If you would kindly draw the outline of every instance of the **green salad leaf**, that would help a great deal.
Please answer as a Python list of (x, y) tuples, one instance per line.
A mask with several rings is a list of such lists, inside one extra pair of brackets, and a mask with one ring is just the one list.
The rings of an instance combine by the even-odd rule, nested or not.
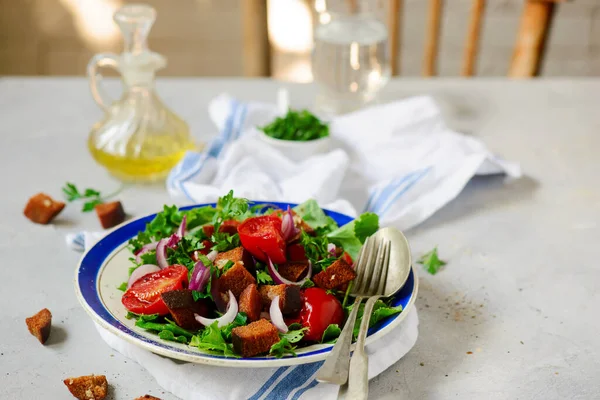
[(341, 333), (341, 330), (338, 324), (330, 324), (326, 329), (323, 334), (321, 341), (321, 343), (335, 343), (335, 342)]
[(434, 275), (447, 263), (438, 257), (437, 246), (434, 249), (427, 253), (422, 256), (417, 262), (423, 265), (424, 267), (430, 274)]
[(282, 337), (279, 342), (272, 345), (269, 354), (274, 356), (277, 358), (281, 358), (285, 355), (288, 354), (296, 356), (295, 350), (297, 348), (291, 344), (287, 338)]
[(190, 345), (199, 348), (197, 349), (212, 351), (222, 354), (226, 356), (239, 358), (240, 356), (233, 351), (233, 345), (225, 340), (222, 331), (218, 326), (218, 322), (216, 320), (214, 323), (207, 327), (198, 335), (193, 336), (190, 341)]
[(125, 292), (127, 291), (127, 285), (128, 283), (126, 282), (124, 282), (120, 284), (117, 288), (119, 290)]
[(285, 116), (277, 118), (269, 124), (259, 128), (267, 135), (276, 139), (296, 141), (306, 141), (318, 139), (324, 137), (329, 136), (329, 126), (313, 114), (307, 110), (297, 111), (289, 109)]
[(379, 220), (376, 214), (368, 212), (361, 215), (356, 219), (349, 223), (327, 234), (326, 237), (332, 242), (340, 246), (355, 260), (356, 260), (361, 247), (367, 237), (375, 233), (379, 228)]
[(130, 240), (129, 243), (134, 253), (138, 251), (144, 245), (161, 239), (169, 236), (174, 233), (181, 223), (184, 215), (188, 216), (186, 228), (189, 230), (207, 223), (211, 222), (217, 211), (213, 207), (207, 206), (185, 211), (180, 211), (175, 205), (171, 206), (165, 205), (162, 212), (158, 213), (154, 219), (146, 224), (146, 229)]
[(296, 343), (300, 341), (304, 336), (304, 333), (308, 330), (307, 326), (302, 328), (293, 330), (288, 330), (288, 332), (280, 334), (281, 339), (282, 338), (286, 338), (289, 342), (290, 343)]
[(332, 231), (338, 228), (337, 223), (330, 217), (325, 214), (325, 213), (314, 199), (310, 199), (292, 209), (294, 212), (301, 217), (303, 221), (307, 223), (311, 228), (317, 231), (323, 231), (327, 232)]
[[(400, 313), (403, 309), (401, 305), (395, 306), (396, 307), (390, 306), (381, 300), (377, 300), (374, 305), (370, 320), (369, 321), (369, 329), (375, 325), (383, 319), (396, 314)], [(355, 325), (353, 331), (354, 338), (356, 338), (360, 329), (360, 324), (362, 320), (364, 309), (365, 304), (363, 303), (359, 307)], [(349, 312), (352, 309), (353, 305), (350, 305), (347, 309)]]
[(164, 340), (177, 342), (185, 344), (188, 343), (188, 338), (184, 336), (175, 336), (175, 335), (172, 331), (166, 330), (164, 330), (159, 332), (159, 337)]

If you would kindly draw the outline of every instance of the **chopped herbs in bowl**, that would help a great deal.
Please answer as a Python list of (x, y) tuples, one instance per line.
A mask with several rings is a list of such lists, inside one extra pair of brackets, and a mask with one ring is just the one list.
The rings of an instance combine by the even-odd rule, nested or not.
[(258, 128), (260, 132), (259, 137), (268, 145), (274, 148), (293, 161), (301, 161), (313, 155), (327, 152), (330, 148), (330, 141), (329, 125), (310, 112), (306, 110), (299, 111), (289, 110), (285, 116), (278, 117), (268, 124)]
[(290, 109), (284, 117), (277, 117), (274, 121), (264, 126), (258, 128), (267, 135), (272, 138), (282, 140), (305, 142), (324, 138), (329, 136), (329, 126), (313, 114), (307, 110), (297, 111)]

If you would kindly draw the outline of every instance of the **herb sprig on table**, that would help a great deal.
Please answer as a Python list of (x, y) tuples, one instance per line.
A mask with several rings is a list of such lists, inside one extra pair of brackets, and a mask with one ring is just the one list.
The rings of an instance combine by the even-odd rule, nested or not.
[(93, 211), (96, 205), (104, 203), (108, 199), (117, 195), (124, 187), (120, 187), (117, 191), (103, 197), (98, 190), (91, 188), (87, 188), (81, 192), (74, 183), (67, 182), (62, 190), (68, 203), (71, 202), (80, 200), (84, 201), (82, 208), (82, 212), (88, 212)]
[(423, 265), (424, 267), (430, 274), (434, 275), (447, 263), (438, 257), (437, 246), (434, 249), (427, 253), (422, 256), (417, 262)]
[(307, 110), (295, 111), (290, 109), (284, 117), (277, 117), (274, 121), (267, 125), (259, 128), (267, 135), (275, 139), (295, 141), (309, 141), (329, 136), (329, 126), (313, 114)]

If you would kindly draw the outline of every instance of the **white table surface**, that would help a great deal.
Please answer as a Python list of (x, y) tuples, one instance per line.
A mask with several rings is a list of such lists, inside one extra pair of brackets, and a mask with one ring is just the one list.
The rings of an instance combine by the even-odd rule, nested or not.
[[(441, 257), (449, 261), (446, 269), (434, 277), (422, 272), (419, 297), (420, 335), (415, 348), (402, 360), (371, 382), (372, 399), (600, 399), (600, 305), (598, 251), (600, 244), (600, 80), (561, 81), (453, 80), (394, 80), (385, 91), (384, 100), (431, 92), (441, 103), (450, 126), (482, 138), (490, 148), (509, 159), (520, 161), (527, 177), (507, 185), (499, 178), (473, 180), (458, 198), (419, 227), (407, 233), (416, 256), (438, 244)], [(29, 79), (4, 78), (0, 80), (0, 168), (4, 189), (0, 199), (0, 302), (0, 399), (66, 399), (71, 398), (62, 382), (65, 377), (106, 373), (113, 399), (131, 399), (147, 392), (167, 400), (175, 397), (163, 391), (142, 367), (111, 350), (98, 335), (92, 323), (75, 298), (72, 279), (80, 255), (65, 248), (65, 232), (98, 228), (96, 216), (79, 214), (77, 207), (68, 207), (54, 226), (33, 225), (21, 215), (27, 198), (41, 190), (60, 198), (60, 188), (67, 180), (109, 191), (117, 185), (91, 158), (86, 147), (87, 133), (102, 114), (91, 99), (86, 80), (78, 78)], [(265, 80), (161, 79), (157, 86), (166, 103), (186, 119), (199, 136), (215, 133), (205, 108), (210, 98), (225, 90), (245, 100), (273, 101), (279, 83)], [(162, 186), (132, 188), (120, 196), (127, 210), (136, 217), (154, 211), (170, 200)], [(53, 331), (48, 344), (42, 347), (27, 331), (24, 319), (47, 306), (53, 313)], [(315, 88), (309, 85), (289, 85), (293, 106), (311, 106)]]

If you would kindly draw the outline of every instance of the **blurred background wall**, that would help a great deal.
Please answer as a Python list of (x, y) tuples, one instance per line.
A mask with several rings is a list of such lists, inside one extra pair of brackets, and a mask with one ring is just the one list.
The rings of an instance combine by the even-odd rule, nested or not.
[[(0, 75), (84, 75), (87, 62), (96, 52), (120, 52), (122, 47), (119, 31), (112, 20), (113, 12), (128, 0), (0, 0)], [(146, 0), (158, 11), (158, 17), (150, 36), (150, 48), (166, 56), (169, 66), (159, 74), (165, 76), (244, 76), (244, 54), (243, 3), (261, 0)], [(587, 76), (600, 74), (600, 0), (575, 0), (557, 7), (541, 72), (541, 76)], [(310, 50), (312, 39), (311, 0), (270, 0), (268, 4), (269, 18), (269, 32), (272, 48), (272, 73), (277, 78), (294, 81), (310, 81)], [(501, 76), (506, 74), (515, 41), (523, 0), (489, 0), (486, 7), (477, 76)], [(471, 0), (446, 0), (444, 12), (438, 74), (444, 76), (459, 76)], [(418, 76), (421, 70), (427, 6), (426, 0), (405, 0), (402, 34), (401, 71), (402, 76)]]

